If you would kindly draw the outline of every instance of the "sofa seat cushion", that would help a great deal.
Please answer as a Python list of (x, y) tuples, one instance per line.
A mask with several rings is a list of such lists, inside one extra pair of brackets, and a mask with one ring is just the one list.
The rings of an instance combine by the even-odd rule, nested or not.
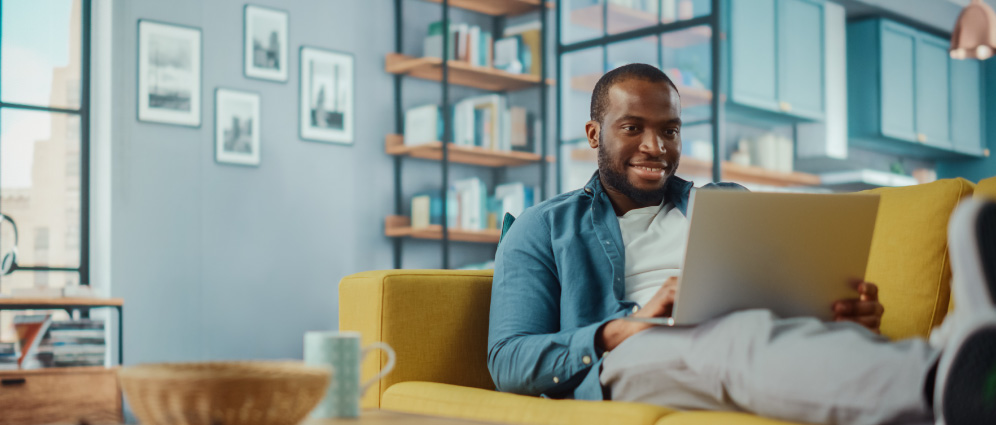
[(745, 413), (723, 412), (688, 411), (684, 412), (676, 412), (660, 419), (655, 425), (708, 425), (719, 424), (742, 425), (796, 425), (796, 423), (769, 419)]
[(951, 273), (947, 249), (947, 227), (950, 216), (958, 202), (963, 198), (972, 194), (974, 184), (960, 178), (940, 180), (932, 183), (907, 187), (874, 189), (869, 192), (880, 194), (880, 204), (865, 279), (879, 285), (881, 302), (885, 308), (881, 329), (883, 334), (893, 339), (928, 336), (931, 329), (941, 323), (949, 308), (949, 288)]
[(381, 408), (401, 412), (510, 424), (593, 425), (612, 424), (616, 425), (637, 424), (651, 425), (674, 410), (652, 405), (637, 403), (548, 399), (431, 382), (403, 382), (392, 385), (382, 395)]

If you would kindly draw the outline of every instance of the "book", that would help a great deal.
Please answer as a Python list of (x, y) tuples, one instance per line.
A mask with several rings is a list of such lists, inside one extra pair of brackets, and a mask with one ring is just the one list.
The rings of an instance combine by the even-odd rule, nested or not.
[(520, 58), (520, 54), (522, 41), (520, 37), (503, 37), (494, 41), (494, 52), (493, 67), (497, 69), (516, 74), (523, 73), (524, 68)]
[(21, 352), (18, 361), (20, 368), (25, 369), (35, 368), (39, 367), (34, 362), (34, 358), (42, 339), (47, 331), (51, 323), (51, 315), (46, 314), (42, 315), (20, 315), (14, 316), (14, 326)]
[(404, 145), (418, 145), (434, 141), (442, 140), (443, 136), (443, 128), (441, 112), (439, 106), (434, 104), (429, 104), (411, 108), (405, 111), (404, 128)]
[(52, 321), (35, 355), (35, 359), (41, 367), (101, 366), (105, 365), (106, 350), (105, 329), (104, 320), (75, 319), (74, 320)]
[(18, 362), (20, 355), (17, 342), (0, 342), (0, 370), (14, 370), (18, 369)]
[(505, 28), (503, 36), (508, 37), (517, 37), (521, 40), (520, 49), (518, 53), (519, 59), (522, 64), (522, 69), (521, 73), (527, 73), (539, 77), (541, 73), (542, 59), (542, 50), (541, 23), (537, 20)]

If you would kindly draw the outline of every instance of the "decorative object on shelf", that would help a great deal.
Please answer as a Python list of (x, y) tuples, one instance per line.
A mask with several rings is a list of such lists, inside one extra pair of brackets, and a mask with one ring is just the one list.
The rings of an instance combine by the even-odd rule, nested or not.
[(952, 59), (974, 59), (985, 60), (991, 58), (996, 50), (996, 12), (981, 0), (974, 0), (961, 11), (952, 33), (949, 52)]
[(256, 93), (219, 88), (215, 91), (215, 158), (217, 162), (222, 163), (245, 165), (260, 165), (260, 96)]
[(201, 123), (201, 30), (197, 28), (162, 23), (146, 20), (139, 20), (138, 25), (139, 52), (138, 57), (138, 119), (143, 121), (199, 127)]
[(307, 140), (347, 144), (353, 144), (354, 98), (354, 59), (351, 54), (309, 47), (302, 47), (300, 53), (300, 138)]
[(284, 82), (288, 80), (288, 26), (289, 16), (287, 12), (253, 5), (246, 5), (244, 11), (244, 72), (247, 77)]
[(13, 230), (13, 245), (10, 251), (4, 254), (0, 263), (0, 276), (8, 275), (17, 269), (18, 236), (18, 232), (15, 221), (7, 215), (0, 213), (0, 224), (4, 221), (9, 222)]
[(332, 374), (328, 368), (307, 366), (300, 362), (282, 361), (243, 361), (237, 362), (177, 363), (171, 364), (146, 364), (124, 367), (118, 373), (122, 389), (139, 423), (151, 425), (172, 425), (176, 423), (175, 418), (183, 418), (183, 423), (191, 425), (210, 425), (218, 423), (229, 425), (296, 425), (314, 408), (324, 395)]

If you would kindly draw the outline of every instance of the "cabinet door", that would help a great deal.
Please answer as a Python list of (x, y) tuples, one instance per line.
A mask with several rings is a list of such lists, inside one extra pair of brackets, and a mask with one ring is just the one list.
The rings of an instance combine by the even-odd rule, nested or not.
[(916, 125), (918, 141), (934, 146), (951, 149), (950, 128), (949, 60), (948, 45), (944, 40), (924, 34), (917, 39), (915, 76), (916, 80)]
[(914, 96), (914, 63), (916, 40), (916, 34), (902, 27), (886, 22), (882, 22), (881, 35), (881, 73), (881, 131), (884, 136), (912, 141), (916, 140)]
[(952, 142), (956, 151), (979, 155), (983, 151), (982, 140), (982, 107), (981, 84), (981, 62), (974, 60), (951, 60), (951, 126)]
[(775, 42), (776, 29), (775, 24), (775, 0), (734, 1), (730, 0), (730, 22), (731, 88), (732, 100), (739, 103), (771, 110), (777, 110)]
[(825, 78), (824, 53), (825, 45), (824, 38), (824, 5), (822, 0), (778, 0), (777, 33), (778, 94), (780, 109), (793, 114), (815, 119), (822, 119), (825, 110), (824, 85)]

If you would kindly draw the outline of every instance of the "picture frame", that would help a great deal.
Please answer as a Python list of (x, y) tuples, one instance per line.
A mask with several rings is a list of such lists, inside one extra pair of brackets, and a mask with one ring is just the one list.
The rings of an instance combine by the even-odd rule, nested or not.
[(216, 88), (215, 93), (215, 160), (219, 163), (252, 166), (258, 166), (260, 162), (260, 97), (258, 93), (224, 88)]
[(245, 5), (244, 10), (244, 35), (243, 39), (244, 75), (250, 78), (282, 82), (286, 82), (288, 78), (289, 58), (289, 44), (288, 40), (289, 28), (289, 13), (285, 11), (253, 5)]
[(137, 112), (139, 121), (196, 127), (201, 126), (201, 101), (202, 53), (201, 30), (197, 28), (142, 19), (138, 21), (138, 45)]
[(354, 133), (354, 58), (352, 54), (311, 47), (302, 46), (299, 55), (300, 64), (299, 95), (299, 132), (302, 139), (306, 140), (353, 145)]

